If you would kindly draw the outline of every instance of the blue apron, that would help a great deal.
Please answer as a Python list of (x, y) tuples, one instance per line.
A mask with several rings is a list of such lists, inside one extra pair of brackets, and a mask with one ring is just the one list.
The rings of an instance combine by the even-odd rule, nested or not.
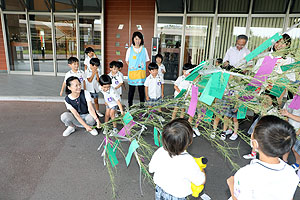
[(134, 86), (144, 85), (144, 84), (146, 77), (146, 51), (143, 45), (141, 52), (140, 53), (136, 53), (133, 48), (133, 46), (131, 46), (129, 59), (128, 74), (128, 84)]

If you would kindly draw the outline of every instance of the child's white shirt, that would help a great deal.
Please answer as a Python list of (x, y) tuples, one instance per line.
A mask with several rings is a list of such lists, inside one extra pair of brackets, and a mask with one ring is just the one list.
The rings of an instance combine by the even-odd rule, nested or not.
[[(98, 83), (96, 75), (94, 75), (94, 77), (92, 81), (93, 82), (89, 82), (87, 79), (91, 77), (93, 72), (92, 71), (90, 68), (87, 68), (86, 72), (85, 70), (86, 76), (86, 90), (92, 93), (98, 93), (100, 91), (99, 88), (99, 83)], [(99, 69), (98, 72), (98, 73), (100, 77)]]
[(83, 82), (86, 78), (86, 76), (84, 72), (85, 71), (79, 70), (76, 72), (74, 72), (71, 70), (69, 71), (65, 74), (64, 81), (66, 84), (66, 81), (69, 77), (74, 76), (78, 78), (79, 78), (79, 81), (80, 79), (82, 89), (84, 89), (84, 85)]
[[(85, 56), (84, 65), (87, 65), (87, 69), (89, 69), (90, 70), (90, 60), (91, 60), (91, 57), (89, 57), (88, 55)], [(100, 66), (98, 67), (98, 70), (100, 70)], [(98, 58), (95, 56), (93, 58)], [(100, 71), (99, 72), (100, 72)], [(100, 73), (99, 73), (100, 74)]]
[[(183, 75), (181, 76), (179, 76), (174, 83), (174, 85), (175, 85), (179, 88), (180, 92), (182, 89), (186, 89), (187, 90), (192, 83), (191, 81), (187, 81), (183, 79), (187, 78)], [(174, 97), (175, 97), (180, 93), (175, 90), (174, 93)]]
[[(123, 78), (123, 74), (122, 76), (121, 72), (117, 72), (116, 75), (113, 76), (111, 71), (108, 75), (110, 76), (112, 80), (112, 84), (111, 86), (115, 88), (115, 87), (119, 85), (119, 84), (124, 82)], [(120, 96), (121, 94), (122, 96), (122, 86), (120, 87), (117, 89), (116, 89)]]
[(101, 89), (101, 85), (99, 88), (102, 93), (103, 93), (105, 102), (106, 102), (109, 108), (111, 108), (118, 105), (117, 102), (117, 101), (121, 101), (120, 96), (116, 90), (111, 86), (109, 90), (106, 92)]
[(269, 164), (261, 161), (257, 159), (253, 159), (248, 166), (247, 165), (238, 170), (234, 176), (234, 193), (235, 197), (239, 200), (282, 200), (284, 199), (289, 200), (293, 199), (294, 194), (296, 189), (299, 182), (299, 179), (295, 172), (293, 168), (280, 159), (280, 164)]
[(150, 74), (146, 79), (144, 85), (144, 86), (148, 87), (148, 94), (149, 98), (153, 99), (157, 99), (162, 96), (162, 84), (164, 84), (164, 81), (162, 77), (158, 74), (157, 75), (155, 78)]
[[(292, 99), (290, 100), (288, 100), (285, 104), (283, 108), (284, 109), (285, 109), (290, 113), (296, 116), (300, 116), (300, 109), (296, 110), (297, 109), (293, 109), (288, 107), (292, 101)], [(288, 122), (294, 127), (296, 131), (300, 128), (300, 122), (298, 122), (290, 118), (288, 118)]]
[(184, 152), (181, 154), (176, 156), (170, 157), (167, 151), (163, 147), (159, 147), (153, 155), (149, 164), (149, 172), (154, 174), (153, 179), (155, 184), (162, 188), (166, 192), (176, 197), (181, 198), (185, 197), (192, 194), (191, 186), (191, 182), (198, 186), (204, 183), (205, 179), (205, 175), (200, 169), (195, 160), (188, 152)]
[(158, 73), (160, 76), (160, 77), (164, 78), (164, 73), (161, 71), (165, 71), (166, 73), (166, 69), (165, 66), (161, 63), (160, 67), (159, 65)]

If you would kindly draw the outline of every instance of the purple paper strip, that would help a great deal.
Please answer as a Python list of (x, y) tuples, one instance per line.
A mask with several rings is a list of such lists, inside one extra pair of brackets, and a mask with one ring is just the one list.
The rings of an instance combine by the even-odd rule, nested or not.
[(188, 111), (188, 114), (193, 117), (194, 117), (197, 105), (198, 99), (198, 87), (193, 85), (192, 88), (192, 94), (190, 104)]
[(299, 108), (300, 110), (300, 96), (299, 95), (295, 95), (292, 101), (288, 107), (289, 108), (298, 110)]
[(264, 81), (265, 82), (267, 79), (269, 74), (271, 74), (278, 59), (279, 58), (273, 58), (273, 60), (270, 56), (266, 56), (264, 59), (262, 64), (258, 71), (255, 75), (251, 82), (248, 85), (256, 87), (260, 87)]
[(126, 125), (122, 128), (118, 134), (118, 135), (123, 136), (127, 135), (125, 134), (130, 135), (131, 134), (130, 130), (135, 124), (135, 123), (133, 120), (131, 121)]

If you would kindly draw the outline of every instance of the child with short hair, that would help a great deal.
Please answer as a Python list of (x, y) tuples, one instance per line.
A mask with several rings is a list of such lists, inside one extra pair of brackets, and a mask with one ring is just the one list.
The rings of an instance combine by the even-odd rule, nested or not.
[(112, 81), (112, 86), (115, 90), (116, 89), (120, 96), (122, 95), (122, 87), (124, 80), (123, 82), (123, 78), (120, 72), (119, 73), (118, 62), (116, 61), (112, 61), (109, 65), (110, 69), (110, 73), (108, 75), (111, 77)]
[(86, 78), (85, 73), (81, 70), (79, 68), (79, 60), (75, 57), (70, 57), (68, 60), (68, 66), (72, 69), (66, 73), (65, 76), (64, 81), (63, 81), (60, 93), (60, 95), (61, 97), (66, 86), (66, 81), (69, 77), (74, 76), (79, 78), (82, 88), (83, 89), (87, 88), (86, 87), (85, 78)]
[(293, 199), (293, 197), (299, 181), (298, 177), (295, 173), (294, 169), (279, 158), (289, 151), (294, 144), (296, 139), (294, 128), (287, 122), (275, 116), (269, 115), (261, 118), (257, 124), (251, 137), (251, 144), (259, 153), (259, 160), (257, 159), (252, 160), (250, 164), (238, 170), (235, 175), (227, 179), (227, 183), (229, 187), (231, 194), (233, 200), (251, 199), (278, 200), (289, 199), (287, 200)]
[[(123, 62), (119, 60), (118, 62), (117, 60), (117, 65), (119, 72), (119, 73), (121, 76), (124, 82), (124, 76), (122, 72), (123, 66)], [(126, 90), (125, 81), (122, 85), (122, 86), (124, 89), (125, 90)], [(120, 95), (121, 97), (123, 96), (121, 95)]]
[[(191, 73), (187, 73), (187, 70), (192, 69), (192, 65), (188, 63), (185, 63), (183, 66), (183, 68), (182, 75), (178, 77), (174, 83), (174, 90), (175, 88), (174, 95), (174, 99), (179, 94), (182, 89), (186, 89), (186, 90), (191, 86), (192, 82), (190, 81), (185, 80), (185, 78)], [(175, 119), (179, 108), (180, 107), (176, 106), (172, 114), (172, 119)], [(184, 117), (185, 107), (181, 108), (181, 112), (180, 117), (182, 118)]]
[[(101, 75), (99, 78), (100, 87), (100, 91), (103, 93), (106, 107), (105, 119), (105, 123), (109, 121), (109, 118), (114, 119), (117, 108), (119, 108), (122, 115), (123, 115), (123, 108), (120, 101), (120, 96), (116, 90), (112, 87), (111, 88), (112, 82), (112, 81), (109, 75)], [(116, 122), (113, 122), (113, 134), (117, 134), (118, 133), (117, 126)], [(108, 130), (107, 132), (106, 128), (103, 132), (103, 134), (107, 134)]]
[(90, 64), (90, 59), (93, 58), (97, 58), (97, 55), (95, 53), (93, 48), (91, 47), (87, 47), (85, 50), (85, 56), (86, 54), (84, 62), (84, 67), (85, 71), (89, 68)]
[(164, 128), (162, 134), (162, 139), (163, 147), (159, 147), (153, 155), (149, 164), (149, 172), (154, 174), (153, 179), (156, 186), (155, 199), (159, 200), (163, 199), (168, 200), (182, 200), (192, 193), (191, 186), (191, 182), (198, 186), (204, 184), (206, 180), (205, 173), (200, 170), (193, 157), (187, 152), (187, 148), (192, 144), (193, 138), (193, 130), (188, 121), (182, 118), (178, 118), (168, 123)]
[(86, 80), (87, 78), (86, 85), (86, 89), (89, 93), (90, 91), (91, 96), (94, 100), (95, 108), (97, 114), (101, 117), (103, 117), (103, 114), (99, 112), (98, 94), (100, 90), (99, 89), (99, 72), (100, 60), (97, 58), (91, 58), (90, 60), (90, 64), (86, 71)]
[(160, 54), (157, 54), (155, 57), (156, 64), (157, 64), (159, 68), (158, 69), (158, 73), (160, 76), (160, 77), (164, 78), (164, 74), (166, 73), (166, 69), (164, 65), (162, 64), (163, 58), (164, 57)]
[(153, 62), (148, 65), (148, 69), (150, 73), (150, 74), (146, 79), (144, 84), (145, 88), (145, 94), (147, 103), (149, 107), (156, 106), (164, 97), (164, 81), (162, 77), (158, 74), (158, 65), (155, 63)]

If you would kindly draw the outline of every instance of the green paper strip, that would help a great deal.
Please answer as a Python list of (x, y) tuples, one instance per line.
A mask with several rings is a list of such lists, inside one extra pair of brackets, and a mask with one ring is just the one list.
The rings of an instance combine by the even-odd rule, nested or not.
[(202, 76), (199, 82), (198, 83), (198, 89), (199, 93), (202, 93), (204, 90), (209, 80), (212, 75), (213, 74), (209, 74), (209, 75)]
[(108, 154), (109, 159), (112, 165), (112, 167), (115, 167), (119, 162), (117, 159), (116, 154), (117, 153), (113, 151), (113, 149), (109, 143), (108, 144), (107, 146), (106, 144), (106, 150)]
[(121, 141), (117, 140), (114, 142), (113, 148), (116, 152), (116, 149), (120, 143), (120, 142)]
[(246, 61), (248, 62), (254, 58), (262, 52), (271, 46), (276, 42), (282, 38), (282, 36), (278, 33), (275, 34), (267, 40), (264, 42), (259, 46), (251, 52), (245, 57)]
[(175, 98), (179, 98), (183, 96), (186, 91), (186, 89), (182, 89), (180, 92)]
[(242, 105), (238, 108), (237, 119), (244, 119), (246, 116), (247, 111), (247, 107), (244, 105)]
[(124, 115), (123, 120), (126, 126), (131, 120), (132, 122), (133, 118), (129, 112), (128, 112)]
[(249, 85), (247, 85), (245, 89), (245, 90), (250, 91), (251, 91), (251, 92), (256, 90), (257, 88), (257, 87)]
[(219, 99), (222, 99), (223, 95), (227, 85), (230, 76), (231, 75), (227, 73), (217, 72), (212, 75), (212, 80), (213, 80), (210, 87), (209, 91), (209, 95), (215, 97)]
[(209, 95), (209, 91), (211, 86), (212, 81), (213, 81), (211, 76), (204, 90), (199, 99), (201, 101), (209, 105), (211, 105), (215, 98), (215, 97)]
[(207, 110), (205, 116), (203, 120), (205, 121), (203, 122), (211, 122), (212, 120), (213, 114), (214, 114), (212, 110), (208, 109)]
[(281, 70), (284, 72), (292, 69), (299, 66), (296, 65), (300, 65), (300, 61), (299, 61), (297, 62), (296, 62), (286, 65), (281, 66)]
[(185, 80), (190, 81), (194, 81), (195, 78), (199, 75), (198, 71), (202, 69), (204, 64), (206, 64), (206, 61), (202, 61), (190, 74), (191, 75), (188, 75), (185, 79)]
[[(280, 97), (281, 95), (284, 91), (286, 87), (284, 86), (274, 85), (271, 90), (270, 93), (272, 95), (277, 96), (275, 97)], [(285, 84), (289, 83), (289, 80), (282, 78), (280, 80), (281, 83)]]
[(131, 143), (126, 157), (125, 156), (126, 165), (128, 166), (130, 163), (132, 155), (136, 150), (139, 146), (135, 138)]
[(157, 127), (154, 127), (154, 142), (156, 146), (159, 146), (158, 131), (156, 128)]

